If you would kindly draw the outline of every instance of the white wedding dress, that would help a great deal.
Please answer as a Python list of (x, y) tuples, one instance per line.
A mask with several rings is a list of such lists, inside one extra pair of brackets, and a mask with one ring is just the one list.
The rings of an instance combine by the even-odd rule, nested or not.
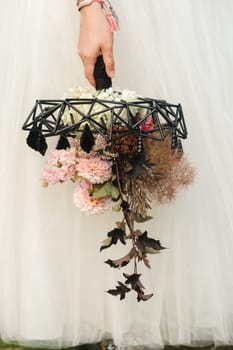
[(72, 203), (73, 184), (42, 188), (40, 182), (44, 158), (27, 147), (25, 142), (26, 134), (21, 127), (36, 98), (60, 98), (69, 87), (87, 85), (76, 49), (79, 15), (73, 0), (29, 0), (1, 1), (1, 56), (0, 75), (1, 79), (0, 130), (1, 149), (0, 154), (0, 209), (1, 221), (0, 244), (0, 337), (6, 342), (17, 342), (27, 346), (61, 347), (94, 342), (111, 335), (117, 345), (144, 345), (157, 349), (165, 344), (233, 344), (233, 223), (232, 219), (233, 197), (232, 133), (233, 129), (232, 107), (233, 47), (232, 42), (233, 20), (233, 0), (114, 0), (113, 3), (120, 18), (120, 30), (115, 36), (116, 79), (113, 86), (134, 90), (142, 95), (183, 103), (190, 138), (182, 145), (198, 171), (194, 185), (179, 194), (175, 203), (152, 209), (155, 219), (145, 225), (151, 235), (169, 249), (151, 258), (152, 269), (140, 268), (148, 292), (154, 292), (153, 298), (146, 302), (137, 303), (134, 297), (129, 296), (123, 301), (106, 293), (122, 275), (122, 271), (117, 271), (104, 264), (105, 259), (121, 256), (117, 247), (99, 254), (100, 244), (119, 216), (111, 213), (91, 218), (80, 213)]

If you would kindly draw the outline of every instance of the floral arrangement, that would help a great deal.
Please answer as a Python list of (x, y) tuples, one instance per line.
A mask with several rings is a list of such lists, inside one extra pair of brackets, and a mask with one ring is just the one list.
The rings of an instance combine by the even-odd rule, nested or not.
[[(149, 255), (157, 253), (164, 249), (159, 240), (149, 237), (148, 232), (136, 229), (136, 223), (143, 223), (153, 218), (147, 214), (153, 201), (162, 204), (174, 200), (179, 189), (184, 188), (191, 184), (194, 178), (194, 169), (182, 152), (181, 144), (175, 150), (171, 149), (171, 135), (167, 136), (162, 142), (146, 138), (139, 138), (133, 133), (120, 134), (126, 127), (124, 123), (119, 122), (114, 124), (113, 128), (115, 135), (120, 135), (109, 141), (99, 133), (95, 133), (92, 124), (87, 122), (82, 125), (82, 130), (86, 131), (85, 148), (80, 131), (70, 137), (65, 149), (56, 149), (51, 151), (47, 159), (42, 176), (42, 185), (46, 187), (51, 184), (61, 184), (69, 182), (73, 182), (75, 186), (73, 196), (74, 204), (83, 212), (87, 214), (100, 214), (111, 209), (122, 213), (122, 218), (108, 233), (100, 248), (100, 252), (114, 245), (119, 244), (125, 245), (127, 240), (131, 241), (132, 245), (126, 255), (115, 260), (108, 259), (105, 263), (111, 267), (117, 269), (124, 267), (132, 262), (133, 270), (131, 274), (122, 273), (125, 279), (124, 283), (119, 281), (115, 288), (108, 290), (109, 294), (120, 296), (121, 301), (131, 291), (136, 292), (138, 302), (150, 299), (153, 294), (146, 294), (145, 289), (140, 280), (141, 275), (138, 271), (138, 263), (143, 263), (150, 269)], [(115, 92), (111, 88), (98, 92), (98, 98), (110, 101), (135, 101), (139, 98), (135, 92), (125, 90), (121, 92)], [(88, 113), (90, 107), (84, 102), (77, 112), (66, 109), (62, 117), (64, 125), (69, 125), (82, 119), (83, 115)], [(70, 89), (64, 98), (74, 98), (87, 99), (96, 98), (96, 92), (89, 89)], [(103, 123), (108, 128), (111, 122), (111, 114), (110, 110), (100, 112), (98, 104), (93, 106), (95, 114), (94, 118), (97, 123)], [(155, 122), (151, 115), (139, 127), (146, 131), (154, 130)], [(140, 107), (136, 105), (131, 107), (130, 113), (140, 121)], [(121, 114), (122, 122), (126, 118), (128, 112), (123, 110)], [(156, 136), (156, 130), (152, 134)]]

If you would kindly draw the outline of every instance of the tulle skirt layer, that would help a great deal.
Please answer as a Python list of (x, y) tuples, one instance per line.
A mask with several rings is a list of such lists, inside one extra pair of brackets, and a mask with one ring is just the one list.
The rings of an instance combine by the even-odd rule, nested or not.
[(79, 16), (74, 2), (63, 0), (41, 0), (35, 3), (29, 0), (5, 3), (1, 8), (1, 80), (0, 129), (1, 151), (0, 182), (1, 186), (0, 205), (1, 224), (0, 239), (1, 244), (0, 265), (0, 337), (7, 342), (15, 341), (32, 346), (61, 347), (96, 341), (111, 335), (118, 346), (145, 345), (155, 348), (168, 344), (199, 344), (210, 342), (224, 344), (233, 343), (233, 286), (232, 271), (233, 263), (232, 184), (233, 120), (231, 116), (232, 105), (233, 48), (231, 43), (233, 4), (230, 0), (140, 0), (114, 1), (120, 19), (121, 30), (115, 37), (116, 78), (113, 86), (135, 90), (142, 95), (182, 103), (189, 131), (189, 139), (184, 144), (185, 152), (198, 170), (194, 186), (179, 194), (175, 203), (153, 208), (152, 213), (155, 219), (145, 225), (150, 234), (169, 248), (151, 259), (152, 271), (142, 268), (143, 281), (154, 296), (147, 303), (137, 303), (132, 296), (122, 302), (104, 292), (121, 279), (121, 271), (112, 270), (103, 263), (110, 255), (121, 256), (118, 248), (99, 254), (100, 243), (118, 218), (117, 214), (109, 213), (91, 218), (79, 213), (72, 203), (73, 184), (41, 188), (40, 179), (44, 159), (25, 146), (25, 134), (19, 130), (36, 98), (59, 98), (71, 86), (86, 86), (76, 47)]

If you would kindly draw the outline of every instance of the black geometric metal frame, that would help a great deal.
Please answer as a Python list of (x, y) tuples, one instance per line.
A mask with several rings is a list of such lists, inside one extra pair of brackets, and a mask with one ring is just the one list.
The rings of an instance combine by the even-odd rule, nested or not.
[[(49, 137), (58, 135), (69, 136), (73, 136), (82, 131), (85, 124), (88, 123), (93, 133), (98, 133), (104, 137), (106, 141), (110, 141), (125, 135), (134, 134), (141, 138), (150, 138), (155, 140), (162, 141), (170, 134), (179, 139), (183, 139), (187, 138), (187, 130), (181, 105), (170, 104), (163, 100), (139, 97), (136, 101), (131, 102), (121, 101), (113, 101), (94, 98), (90, 99), (78, 98), (71, 98), (55, 100), (37, 100), (31, 112), (23, 125), (22, 129), (29, 132), (33, 129), (39, 129), (44, 137)], [(152, 117), (154, 126), (152, 130), (144, 130), (143, 126), (149, 117)], [(108, 127), (100, 115), (105, 114), (108, 112), (110, 116), (110, 121)], [(70, 121), (69, 125), (64, 124), (63, 115), (69, 113)], [(140, 119), (131, 112), (136, 106), (140, 111)], [(88, 114), (83, 113), (81, 108), (84, 105), (88, 106)], [(120, 131), (113, 128), (117, 124), (124, 126)], [(75, 121), (74, 115), (75, 113), (80, 115), (79, 122)], [(96, 111), (96, 106), (98, 106), (98, 111)], [(99, 117), (97, 121), (94, 117)]]

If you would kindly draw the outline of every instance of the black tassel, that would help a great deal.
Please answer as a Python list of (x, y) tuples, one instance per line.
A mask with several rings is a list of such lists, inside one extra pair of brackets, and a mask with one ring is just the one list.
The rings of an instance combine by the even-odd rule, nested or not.
[(70, 145), (68, 139), (63, 135), (62, 134), (59, 138), (56, 148), (58, 150), (60, 150), (70, 148)]
[(45, 155), (47, 148), (48, 147), (44, 136), (43, 137), (41, 129), (34, 126), (31, 131), (30, 131), (26, 140), (28, 146), (37, 151), (42, 155)]
[(95, 139), (92, 133), (88, 124), (85, 124), (84, 131), (83, 129), (82, 135), (80, 139), (80, 145), (83, 150), (88, 153), (90, 152), (92, 148), (95, 143)]

